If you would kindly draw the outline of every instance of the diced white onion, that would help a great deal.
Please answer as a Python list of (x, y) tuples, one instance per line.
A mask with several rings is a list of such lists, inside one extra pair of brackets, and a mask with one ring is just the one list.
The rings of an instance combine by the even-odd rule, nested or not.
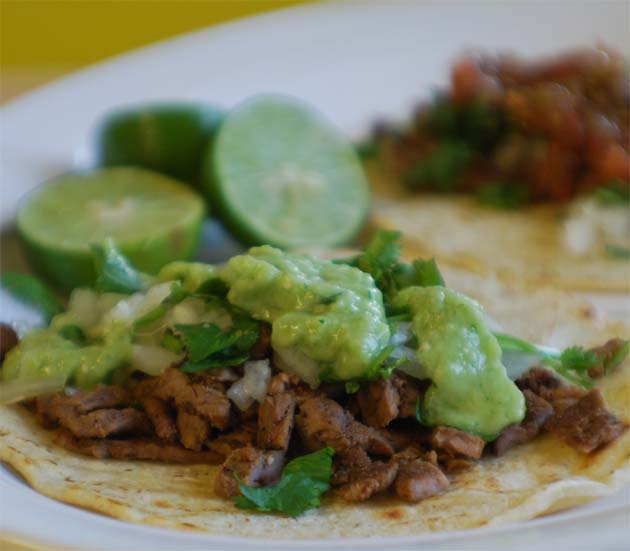
[(42, 395), (60, 391), (64, 389), (66, 378), (63, 374), (42, 378), (37, 378), (17, 379), (0, 382), (0, 404), (4, 405), (18, 402), (22, 400)]
[(244, 376), (231, 386), (226, 395), (236, 404), (239, 409), (243, 411), (247, 409), (256, 401), (260, 402), (264, 399), (271, 377), (271, 369), (268, 360), (255, 361), (244, 363)]
[(132, 355), (131, 364), (133, 368), (152, 376), (159, 376), (170, 366), (181, 361), (182, 357), (169, 350), (159, 346), (140, 344), (134, 344), (132, 347)]
[(411, 339), (412, 335), (412, 331), (411, 322), (397, 322), (395, 330), (391, 336), (390, 340), (390, 344), (394, 346), (402, 345), (406, 343)]
[(171, 282), (166, 282), (152, 287), (145, 293), (135, 293), (128, 298), (120, 301), (116, 304), (106, 316), (106, 321), (119, 321), (130, 322), (139, 318), (153, 309), (161, 303), (171, 293)]

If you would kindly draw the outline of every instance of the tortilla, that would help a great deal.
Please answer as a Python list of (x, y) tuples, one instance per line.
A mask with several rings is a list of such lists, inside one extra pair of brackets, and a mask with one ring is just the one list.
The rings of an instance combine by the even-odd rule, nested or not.
[(383, 169), (369, 165), (369, 172), (375, 193), (373, 202), (372, 223), (377, 228), (400, 230), (403, 234), (403, 242), (409, 257), (435, 257), (441, 265), (446, 264), (484, 274), (496, 274), (505, 281), (520, 281), (530, 285), (547, 284), (567, 289), (598, 291), (630, 291), (630, 260), (611, 257), (602, 252), (579, 256), (569, 251), (564, 240), (564, 227), (561, 220), (565, 208), (557, 205), (534, 206), (518, 210), (503, 210), (483, 205), (470, 196), (458, 195), (412, 194), (404, 192), (397, 183), (390, 181)]
[[(586, 456), (570, 448), (552, 436), (546, 435), (510, 451), (502, 457), (483, 459), (472, 470), (453, 475), (451, 488), (444, 494), (411, 505), (385, 495), (365, 503), (351, 504), (327, 497), (322, 507), (297, 519), (242, 510), (213, 494), (213, 480), (217, 466), (188, 466), (93, 459), (73, 454), (53, 444), (50, 433), (39, 426), (32, 415), (19, 406), (4, 406), (0, 415), (0, 459), (7, 462), (37, 490), (50, 497), (124, 520), (163, 527), (200, 530), (219, 535), (283, 538), (322, 538), (409, 535), (503, 524), (528, 519), (577, 505), (611, 493), (630, 481), (630, 430), (602, 451)], [(497, 281), (448, 269), (443, 271), (447, 284), (481, 300), (491, 318), (504, 330), (534, 341), (559, 346), (573, 344), (596, 345), (613, 336), (630, 337), (630, 327), (622, 323), (599, 320), (590, 307), (557, 291), (543, 290), (525, 295)], [(610, 409), (630, 423), (630, 364), (629, 360), (599, 383)]]

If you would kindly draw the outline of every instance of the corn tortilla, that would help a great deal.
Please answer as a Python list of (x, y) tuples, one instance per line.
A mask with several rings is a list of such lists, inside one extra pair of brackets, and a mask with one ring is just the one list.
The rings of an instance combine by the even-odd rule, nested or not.
[[(169, 528), (198, 530), (217, 535), (284, 538), (322, 538), (414, 535), (440, 531), (464, 529), (522, 521), (580, 504), (611, 493), (630, 482), (630, 430), (602, 451), (587, 456), (570, 448), (551, 435), (545, 435), (500, 457), (483, 459), (472, 470), (453, 474), (451, 488), (444, 494), (411, 505), (386, 495), (360, 504), (350, 504), (326, 497), (322, 508), (296, 519), (241, 510), (214, 494), (213, 480), (217, 467), (204, 465), (188, 466), (129, 461), (100, 460), (71, 453), (53, 443), (49, 432), (40, 427), (32, 415), (20, 406), (3, 406), (0, 415), (0, 459), (12, 466), (37, 490), (50, 497), (127, 521)], [(599, 319), (591, 307), (558, 291), (543, 289), (525, 295), (494, 278), (486, 278), (452, 269), (444, 269), (447, 284), (474, 297), (484, 305), (488, 314), (503, 330), (540, 343), (561, 346), (572, 344), (596, 345), (613, 336), (629, 338), (630, 328), (626, 324)], [(611, 410), (630, 423), (630, 361), (624, 364), (598, 382)]]

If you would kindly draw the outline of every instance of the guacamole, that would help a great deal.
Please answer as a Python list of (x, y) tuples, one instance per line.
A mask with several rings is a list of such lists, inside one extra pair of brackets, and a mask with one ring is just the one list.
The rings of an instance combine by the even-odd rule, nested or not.
[(220, 276), (229, 286), (228, 301), (256, 318), (272, 324), (272, 348), (287, 360), (283, 366), (288, 371), (300, 369), (299, 376), (315, 387), (323, 377), (328, 380), (347, 380), (365, 376), (374, 360), (388, 344), (390, 333), (385, 314), (381, 292), (369, 275), (354, 267), (283, 252), (270, 246), (254, 247), (246, 254), (233, 257), (220, 272)]
[(420, 410), (423, 422), (431, 426), (440, 425), (452, 426), (491, 440), (507, 425), (520, 422), (524, 415), (524, 399), (522, 393), (507, 376), (505, 368), (501, 362), (501, 349), (496, 339), (485, 324), (482, 308), (478, 303), (462, 294), (446, 288), (437, 287), (410, 287), (399, 292), (394, 301), (394, 306), (410, 310), (413, 315), (412, 327), (418, 342), (416, 354), (420, 364), (407, 369), (411, 375), (420, 379), (431, 379), (432, 383), (422, 401)]

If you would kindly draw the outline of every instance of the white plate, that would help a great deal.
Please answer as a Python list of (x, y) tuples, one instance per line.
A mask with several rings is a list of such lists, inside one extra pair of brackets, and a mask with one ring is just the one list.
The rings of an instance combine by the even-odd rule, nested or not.
[[(77, 157), (89, 156), (89, 139), (93, 123), (105, 110), (123, 103), (161, 99), (200, 99), (228, 107), (257, 92), (292, 93), (314, 104), (350, 135), (358, 136), (378, 114), (400, 118), (432, 87), (445, 81), (449, 61), (466, 47), (482, 47), (492, 51), (509, 49), (526, 54), (550, 53), (559, 49), (603, 41), (628, 53), (630, 49), (628, 2), (558, 3), (470, 2), (385, 2), (325, 4), (292, 9), (205, 30), (152, 46), (92, 67), (13, 101), (1, 109), (0, 178), (1, 187), (0, 225), (10, 229), (18, 197), (44, 180), (76, 165)], [(0, 472), (1, 529), (5, 536), (66, 549), (150, 549), (369, 548), (473, 548), (498, 549), (528, 547), (566, 549), (621, 548), (627, 534), (629, 494), (625, 492), (572, 511), (510, 527), (407, 538), (294, 542), (227, 539), (127, 524), (58, 503), (34, 492), (4, 467)], [(1, 318), (29, 319), (29, 313), (1, 294)], [(2, 265), (18, 263), (14, 242), (3, 234)]]

